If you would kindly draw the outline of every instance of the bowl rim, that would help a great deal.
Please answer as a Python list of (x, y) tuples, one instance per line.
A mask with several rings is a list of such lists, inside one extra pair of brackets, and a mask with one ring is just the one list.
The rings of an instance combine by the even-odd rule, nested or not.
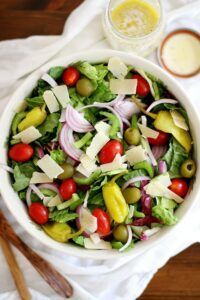
[[(144, 243), (139, 242), (136, 247), (127, 252), (120, 253), (116, 250), (90, 250), (68, 244), (63, 244), (55, 241), (48, 237), (48, 238), (43, 239), (37, 232), (26, 227), (26, 223), (20, 217), (10, 201), (7, 201), (9, 197), (6, 192), (6, 187), (1, 184), (4, 180), (5, 174), (2, 169), (0, 171), (0, 190), (3, 200), (10, 212), (27, 233), (45, 246), (63, 253), (82, 258), (91, 258), (95, 260), (106, 259), (110, 259), (124, 257), (135, 257), (150, 249), (177, 231), (183, 222), (186, 216), (192, 208), (200, 195), (200, 190), (195, 183), (192, 189), (194, 194), (191, 202), (188, 208), (184, 213), (177, 224), (171, 227), (166, 226)], [(172, 76), (155, 64), (148, 60), (130, 53), (126, 53), (121, 51), (111, 50), (94, 50), (92, 51), (85, 51), (70, 55), (66, 57), (61, 57), (54, 60), (50, 61), (29, 75), (20, 86), (16, 89), (1, 116), (0, 121), (0, 128), (3, 128), (3, 125), (7, 118), (7, 114), (12, 110), (16, 101), (17, 95), (20, 91), (24, 91), (30, 82), (35, 81), (46, 71), (52, 66), (61, 65), (67, 66), (75, 62), (82, 60), (94, 60), (100, 62), (108, 60), (109, 57), (118, 56), (127, 61), (134, 66), (134, 61), (142, 65), (141, 69), (152, 69), (152, 74), (159, 73), (159, 78), (163, 76), (165, 85), (173, 85), (178, 90), (186, 105), (186, 102), (196, 120), (195, 125), (196, 131), (200, 126), (200, 119), (196, 112), (195, 107), (187, 95), (183, 88)], [(5, 141), (0, 138), (0, 148), (3, 148)], [(196, 178), (200, 178), (200, 173), (197, 168)], [(12, 187), (8, 183), (7, 188)], [(28, 217), (29, 221), (31, 222), (30, 218)], [(17, 193), (15, 193), (17, 198)], [(9, 126), (10, 128), (11, 122)]]

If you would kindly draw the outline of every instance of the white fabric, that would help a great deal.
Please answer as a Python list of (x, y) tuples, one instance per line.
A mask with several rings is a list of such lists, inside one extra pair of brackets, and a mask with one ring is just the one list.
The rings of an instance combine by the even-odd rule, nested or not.
[[(136, 299), (141, 294), (156, 271), (168, 261), (168, 259), (186, 248), (194, 242), (200, 241), (200, 226), (198, 213), (200, 208), (200, 203), (196, 205), (183, 224), (169, 237), (159, 245), (141, 255), (134, 259), (127, 258), (123, 258), (119, 260), (99, 261), (94, 261), (87, 259), (82, 260), (74, 257), (67, 257), (50, 249), (45, 248), (36, 241), (31, 239), (28, 234), (23, 231), (8, 212), (2, 200), (0, 203), (0, 207), (13, 225), (16, 231), (22, 238), (27, 243), (37, 250), (37, 252), (47, 259), (58, 268), (61, 272), (67, 276), (74, 288), (74, 295), (72, 299), (77, 300), (93, 300), (97, 299), (104, 300), (110, 299), (119, 300), (125, 300)], [(55, 57), (66, 55), (86, 49), (99, 49), (110, 48), (104, 37), (101, 24), (101, 13), (107, 0), (86, 0), (80, 7), (73, 12), (66, 22), (62, 36), (35, 36), (24, 39), (6, 41), (0, 42), (0, 62), (1, 66), (0, 71), (0, 109), (2, 110), (9, 99), (11, 93), (15, 90), (28, 74), (49, 60)], [(199, 29), (200, 11), (200, 1), (176, 0), (163, 0), (165, 11), (170, 12), (167, 16), (167, 31), (175, 27), (182, 26), (188, 26)], [(25, 258), (15, 249), (16, 255), (26, 279), (34, 300), (60, 299), (42, 279)], [(12, 279), (3, 255), (0, 249), (0, 300), (12, 300), (19, 299)], [(192, 79), (180, 80), (194, 102), (196, 106), (200, 109), (198, 98), (200, 94), (200, 87), (197, 83), (199, 76)], [(156, 61), (156, 54), (152, 54), (150, 59)]]

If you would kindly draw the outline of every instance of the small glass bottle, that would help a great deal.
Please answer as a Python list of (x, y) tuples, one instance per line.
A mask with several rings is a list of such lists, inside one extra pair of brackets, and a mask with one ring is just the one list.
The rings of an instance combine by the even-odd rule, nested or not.
[[(150, 5), (157, 13), (158, 17), (158, 21), (155, 27), (152, 31), (147, 34), (142, 35), (140, 31), (140, 35), (130, 36), (124, 34), (117, 29), (113, 22), (111, 14), (116, 7), (122, 4), (127, 0), (110, 0), (107, 6), (103, 16), (103, 25), (104, 31), (108, 41), (114, 49), (119, 50), (127, 51), (128, 52), (132, 52), (136, 54), (144, 57), (148, 55), (156, 49), (161, 41), (163, 36), (164, 28), (164, 19), (162, 7), (160, 0), (141, 0), (142, 3), (146, 3)], [(139, 0), (136, 2), (140, 2)]]

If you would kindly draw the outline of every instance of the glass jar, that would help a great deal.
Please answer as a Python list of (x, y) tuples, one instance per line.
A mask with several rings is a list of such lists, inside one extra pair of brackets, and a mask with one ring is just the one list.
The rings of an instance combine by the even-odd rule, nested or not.
[(107, 6), (103, 16), (103, 26), (106, 37), (108, 41), (115, 50), (121, 50), (129, 52), (133, 52), (138, 55), (143, 56), (147, 56), (157, 48), (161, 41), (163, 35), (164, 29), (164, 19), (162, 6), (160, 0), (141, 0), (141, 2), (146, 3), (150, 5), (156, 10), (158, 17), (158, 21), (154, 29), (150, 33), (142, 35), (136, 36), (130, 36), (126, 35), (119, 31), (113, 23), (112, 19), (111, 14), (114, 9), (121, 4), (127, 0), (110, 0)]

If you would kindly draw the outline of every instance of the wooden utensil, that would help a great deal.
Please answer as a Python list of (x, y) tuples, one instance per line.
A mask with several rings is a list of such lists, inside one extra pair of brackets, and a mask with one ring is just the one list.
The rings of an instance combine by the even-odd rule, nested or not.
[(17, 289), (21, 299), (23, 300), (27, 300), (31, 299), (31, 296), (26, 285), (26, 283), (22, 272), (15, 258), (15, 256), (9, 243), (4, 238), (0, 236), (0, 244), (1, 246), (7, 262), (11, 273), (15, 282)]
[(72, 296), (73, 292), (72, 286), (70, 284), (52, 265), (36, 253), (21, 240), (17, 235), (9, 224), (2, 212), (0, 210), (0, 234), (16, 247), (30, 262), (33, 266), (40, 274), (43, 278), (60, 296), (68, 298)]

